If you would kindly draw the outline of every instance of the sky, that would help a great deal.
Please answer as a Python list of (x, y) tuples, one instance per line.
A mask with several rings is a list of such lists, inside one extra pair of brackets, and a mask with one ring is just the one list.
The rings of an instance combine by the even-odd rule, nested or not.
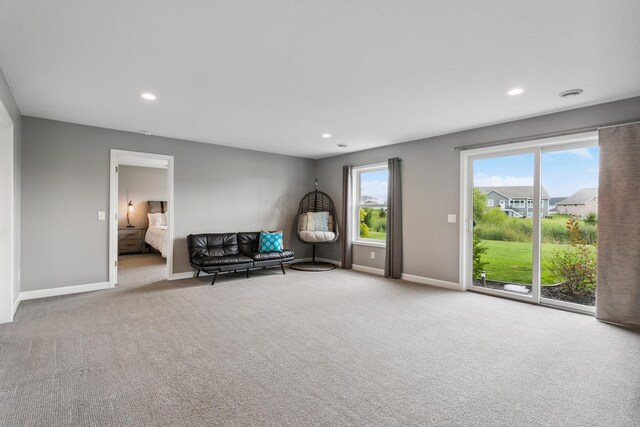
[[(543, 185), (551, 197), (566, 197), (583, 188), (594, 188), (598, 186), (598, 147), (591, 147), (569, 150), (543, 152), (541, 180)], [(474, 160), (474, 186), (520, 186), (533, 185), (533, 154), (525, 154)]]
[(388, 170), (383, 170), (379, 171), (365, 172), (361, 173), (361, 196), (370, 196), (375, 198), (382, 202), (386, 202), (387, 198), (388, 178)]

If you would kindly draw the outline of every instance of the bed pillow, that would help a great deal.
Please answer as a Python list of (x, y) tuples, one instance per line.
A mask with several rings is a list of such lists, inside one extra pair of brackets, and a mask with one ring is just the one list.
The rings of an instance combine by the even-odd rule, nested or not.
[(307, 222), (306, 231), (329, 231), (329, 212), (307, 212)]
[(283, 231), (272, 232), (262, 231), (260, 232), (259, 247), (259, 252), (263, 253), (268, 252), (282, 252), (283, 248)]

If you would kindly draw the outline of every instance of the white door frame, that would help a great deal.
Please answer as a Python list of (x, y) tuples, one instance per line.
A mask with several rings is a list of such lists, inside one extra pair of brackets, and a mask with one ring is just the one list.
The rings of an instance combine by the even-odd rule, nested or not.
[(0, 212), (0, 323), (5, 323), (13, 321), (14, 309), (18, 306), (14, 294), (14, 282), (17, 278), (14, 261), (16, 255), (14, 251), (15, 234), (14, 201), (14, 124), (4, 105), (0, 100), (0, 204), (2, 208)]
[(541, 184), (540, 180), (541, 168), (541, 152), (565, 149), (575, 149), (592, 146), (598, 141), (598, 132), (591, 132), (533, 140), (510, 144), (466, 150), (460, 152), (460, 216), (461, 220), (459, 224), (459, 279), (463, 290), (472, 289), (472, 268), (473, 199), (473, 160), (491, 157), (524, 154), (534, 154), (534, 196), (532, 242), (533, 258), (533, 278), (532, 295), (528, 296), (507, 293), (491, 289), (473, 288), (477, 292), (508, 297), (514, 299), (538, 304), (542, 303), (580, 312), (596, 312), (593, 308), (541, 298), (539, 285), (540, 279), (540, 235), (541, 231), (540, 222), (540, 200)]
[(111, 149), (110, 160), (110, 199), (109, 222), (109, 287), (113, 288), (117, 283), (118, 236), (118, 181), (117, 168), (124, 159), (136, 158), (142, 162), (146, 160), (163, 160), (167, 162), (168, 213), (167, 217), (168, 225), (166, 257), (167, 271), (167, 279), (171, 279), (173, 272), (174, 213), (174, 156), (112, 149)]

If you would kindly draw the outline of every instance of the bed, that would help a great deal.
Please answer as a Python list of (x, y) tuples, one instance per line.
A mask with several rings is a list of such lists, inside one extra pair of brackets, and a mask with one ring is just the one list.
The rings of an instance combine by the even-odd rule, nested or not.
[(145, 236), (145, 242), (151, 247), (160, 253), (163, 258), (166, 258), (167, 236), (167, 224), (166, 215), (167, 201), (148, 201), (148, 214), (149, 224)]

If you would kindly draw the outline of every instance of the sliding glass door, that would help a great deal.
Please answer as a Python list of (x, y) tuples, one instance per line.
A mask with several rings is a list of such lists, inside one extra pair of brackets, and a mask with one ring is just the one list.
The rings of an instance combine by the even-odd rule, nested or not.
[(473, 160), (473, 215), (472, 245), (473, 277), (472, 285), (479, 288), (526, 296), (532, 296), (533, 274), (533, 253), (531, 219), (532, 205), (527, 202), (533, 199), (534, 153), (524, 153), (522, 154), (482, 157)]
[(596, 270), (598, 151), (596, 134), (585, 134), (575, 136), (549, 139), (466, 151), (461, 153), (463, 221), (461, 225), (461, 276), (466, 289), (537, 303), (554, 305), (579, 311), (592, 312), (595, 304)]
[(541, 175), (542, 183), (549, 193), (549, 199), (542, 201), (549, 204), (551, 208), (541, 221), (541, 302), (577, 304), (588, 307), (595, 307), (598, 192), (598, 157), (599, 151), (597, 146), (585, 146), (577, 148), (566, 147), (543, 148), (541, 155)]

